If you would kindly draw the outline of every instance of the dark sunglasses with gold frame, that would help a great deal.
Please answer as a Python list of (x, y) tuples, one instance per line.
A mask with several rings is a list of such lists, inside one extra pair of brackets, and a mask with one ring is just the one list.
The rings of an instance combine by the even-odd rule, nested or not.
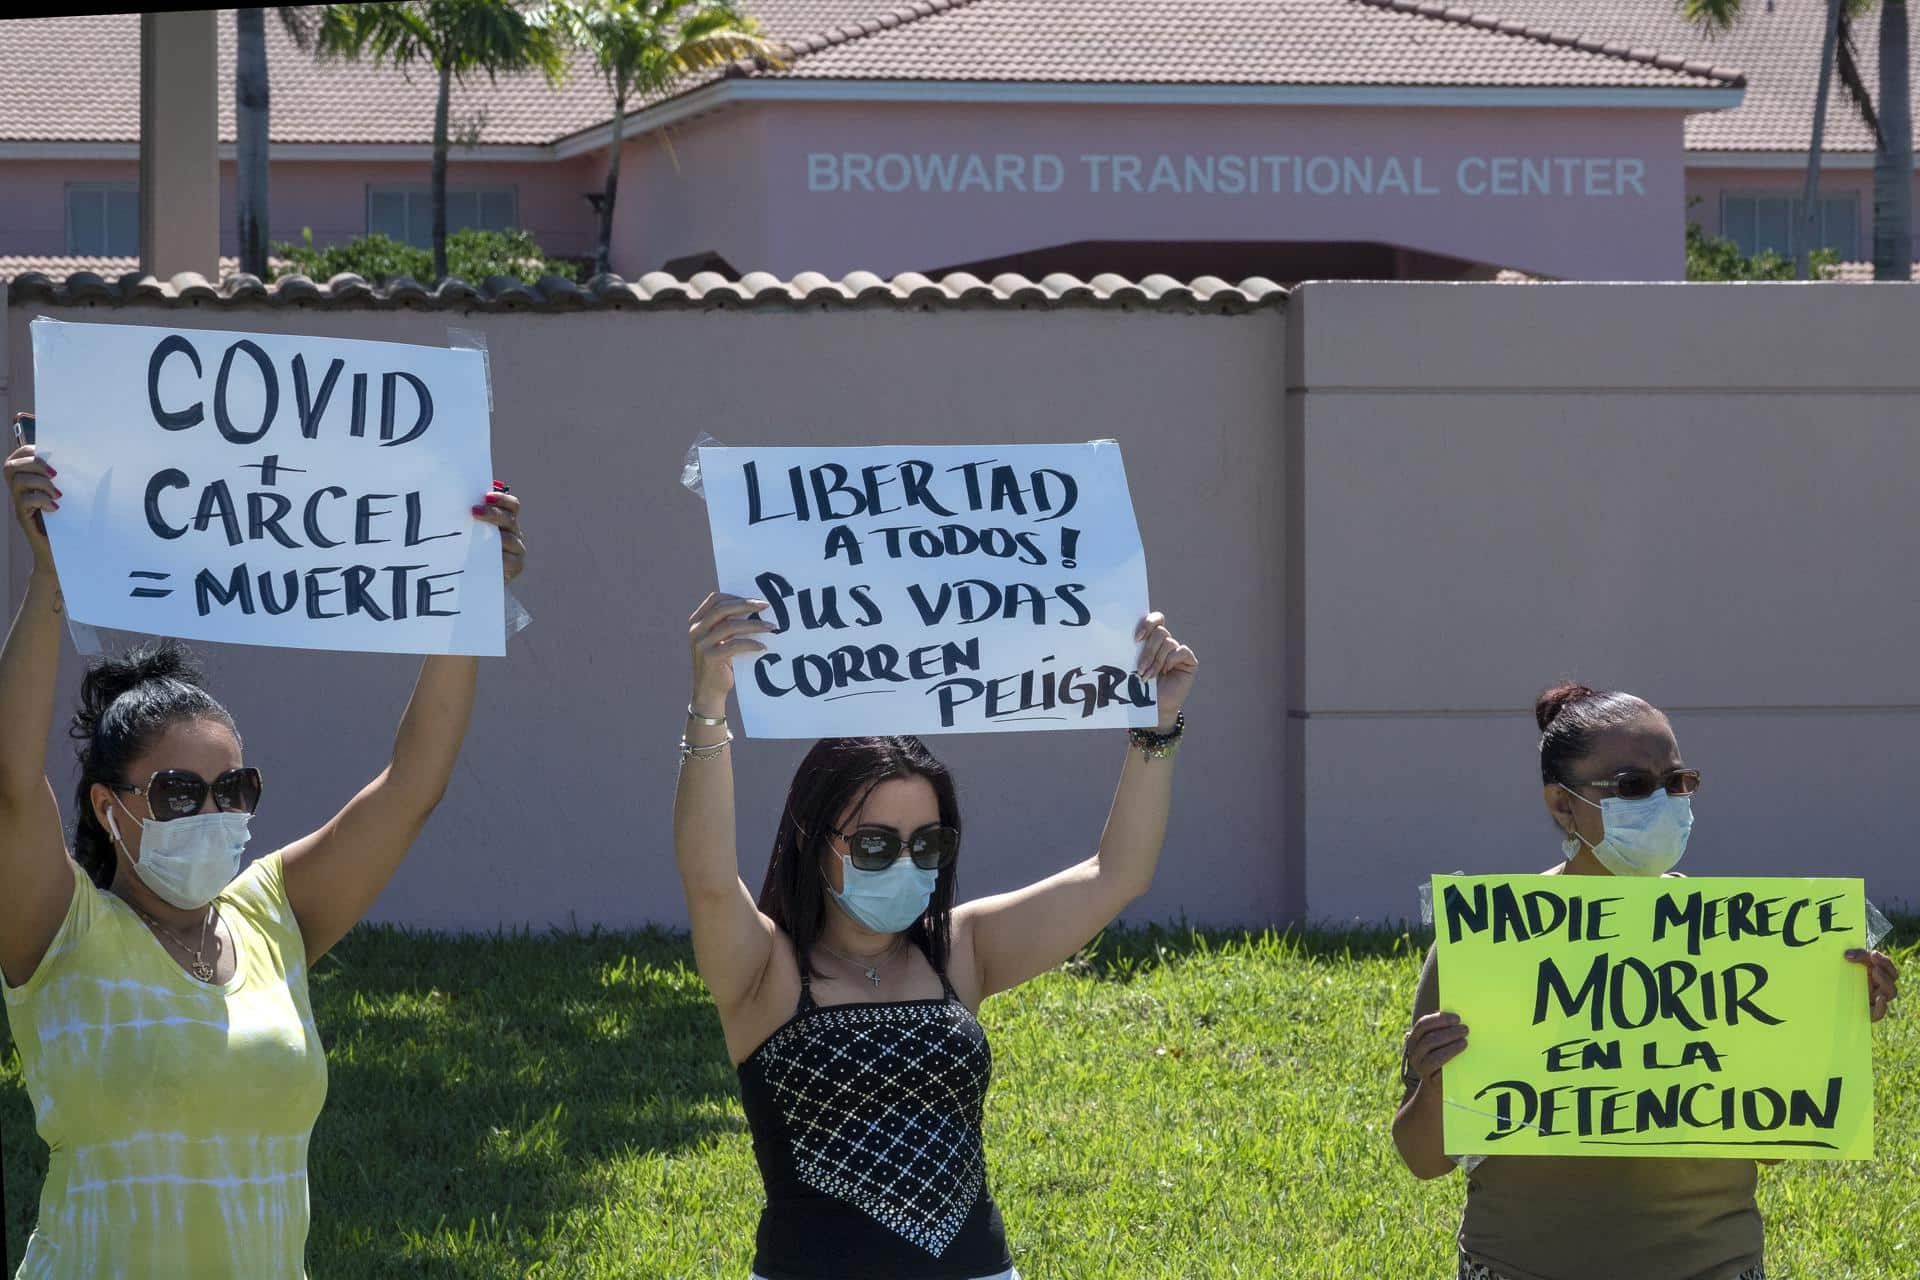
[(144, 786), (108, 784), (113, 790), (145, 796), (154, 819), (163, 822), (194, 815), (199, 812), (210, 794), (218, 811), (253, 814), (256, 810), (262, 793), (262, 776), (257, 768), (243, 767), (223, 772), (210, 782), (190, 770), (168, 769), (155, 772)]

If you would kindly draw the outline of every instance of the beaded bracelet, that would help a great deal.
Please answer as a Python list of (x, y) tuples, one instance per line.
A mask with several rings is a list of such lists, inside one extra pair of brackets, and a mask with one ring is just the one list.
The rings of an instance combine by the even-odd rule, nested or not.
[(1163, 733), (1147, 728), (1130, 728), (1128, 732), (1131, 744), (1141, 749), (1144, 757), (1149, 760), (1169, 758), (1175, 755), (1186, 724), (1183, 710), (1177, 714), (1175, 723), (1170, 731)]

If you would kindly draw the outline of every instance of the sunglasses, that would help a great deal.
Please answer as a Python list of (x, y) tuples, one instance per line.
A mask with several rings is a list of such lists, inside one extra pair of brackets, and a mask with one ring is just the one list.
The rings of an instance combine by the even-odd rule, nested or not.
[(1698, 769), (1680, 768), (1661, 774), (1643, 770), (1627, 770), (1619, 772), (1610, 780), (1593, 781), (1577, 784), (1578, 786), (1612, 790), (1619, 798), (1627, 800), (1644, 799), (1659, 789), (1676, 796), (1689, 796), (1697, 791), (1701, 778)]
[(870, 871), (883, 870), (897, 861), (904, 849), (921, 870), (937, 870), (949, 866), (957, 855), (960, 833), (956, 829), (936, 823), (919, 828), (903, 839), (897, 832), (886, 828), (860, 828), (851, 833), (835, 832), (847, 842), (849, 859), (855, 868)]
[(196, 814), (201, 810), (210, 792), (218, 811), (253, 814), (256, 810), (262, 793), (262, 778), (258, 768), (247, 767), (225, 771), (209, 782), (196, 773), (187, 770), (169, 769), (155, 772), (144, 787), (109, 783), (113, 790), (145, 796), (155, 820), (163, 822)]

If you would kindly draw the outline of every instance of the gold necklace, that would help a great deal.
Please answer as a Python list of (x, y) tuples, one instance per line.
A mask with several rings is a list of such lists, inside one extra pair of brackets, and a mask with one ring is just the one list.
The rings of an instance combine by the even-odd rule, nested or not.
[(896, 935), (895, 942), (870, 965), (842, 953), (823, 942), (816, 941), (816, 946), (846, 963), (861, 969), (864, 975), (877, 989), (881, 983), (879, 969), (904, 945), (905, 939), (904, 935)]
[[(213, 906), (203, 918), (199, 943), (192, 953), (190, 972), (195, 979), (203, 983), (211, 983), (215, 976), (215, 965), (203, 959), (209, 921), (217, 918), (217, 906)], [(135, 911), (163, 941), (172, 941), (184, 956), (187, 950), (186, 944), (156, 919), (136, 905), (129, 903)]]

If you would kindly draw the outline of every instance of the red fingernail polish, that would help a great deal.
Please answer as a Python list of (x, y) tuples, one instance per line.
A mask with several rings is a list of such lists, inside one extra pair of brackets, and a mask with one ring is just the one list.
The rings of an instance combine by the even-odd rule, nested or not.
[(488, 514), (488, 508), (483, 505), (476, 505), (471, 509), (473, 515), (480, 516)]
[(57, 471), (49, 464), (48, 473), (49, 477), (57, 475)]
[(488, 493), (484, 499), (485, 503), (490, 505), (500, 502), (500, 495), (496, 493)]

